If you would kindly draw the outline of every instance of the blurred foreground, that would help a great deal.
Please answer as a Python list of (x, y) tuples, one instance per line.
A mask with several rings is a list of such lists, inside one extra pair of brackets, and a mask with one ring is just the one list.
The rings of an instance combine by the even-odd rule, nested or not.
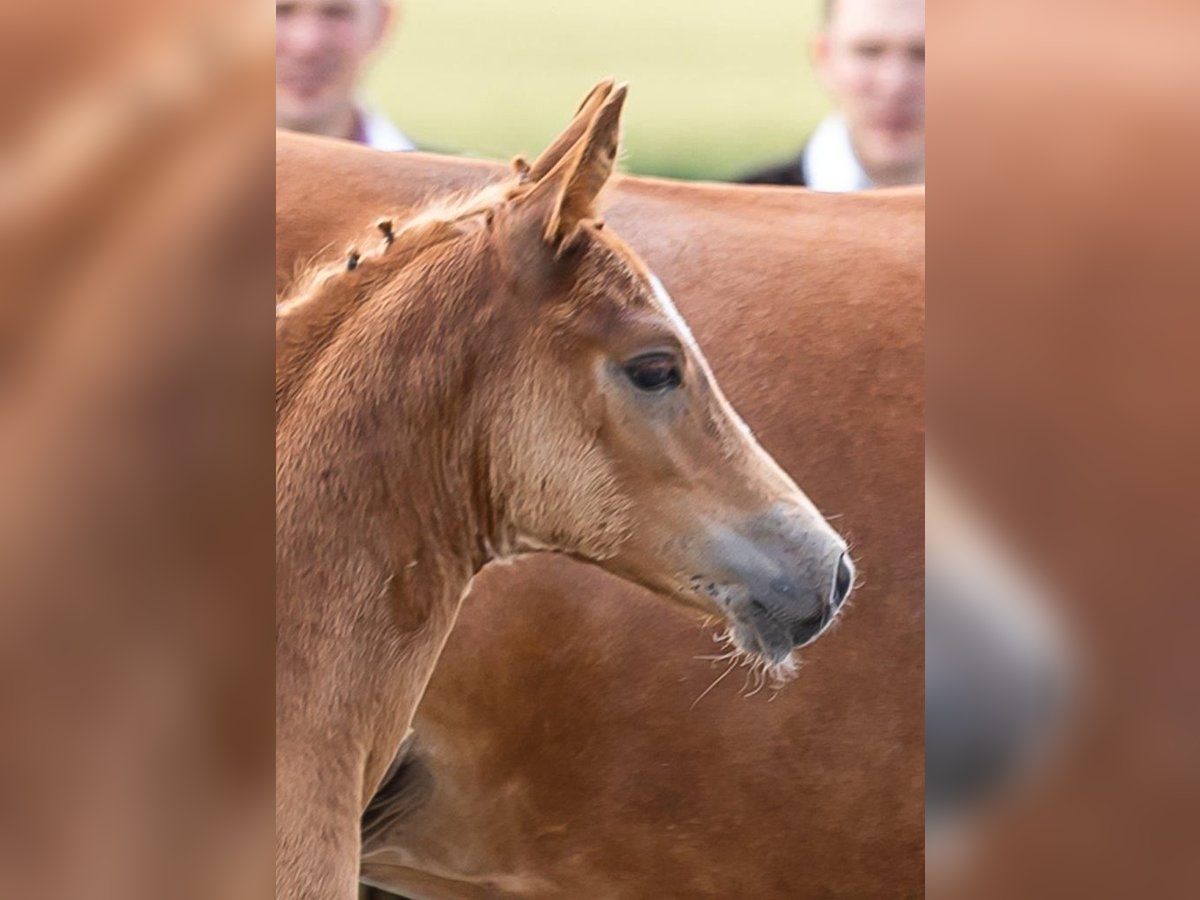
[(988, 6), (930, 2), (929, 149), (927, 386), (929, 439), (944, 472), (1056, 601), (1052, 612), (1068, 635), (1080, 681), (1046, 764), (970, 814), (948, 820), (928, 841), (927, 890), (935, 898), (1193, 897), (1200, 891), (1200, 838), (1195, 811), (1200, 798), (1200, 725), (1195, 656), (1195, 461), (1200, 450), (1195, 343), (1200, 289), (1196, 260), (1197, 147), (1200, 142), (1200, 58), (1195, 54), (1195, 4), (1021, 3)]
[(272, 281), (272, 21), (267, 10), (197, 3), (193, 8), (120, 2), (98, 6), (5, 9), (24, 28), (4, 28), (6, 72), (0, 229), (4, 254), (0, 315), (0, 744), (0, 896), (15, 898), (249, 898), (269, 895), (272, 874), (272, 482), (269, 295)]

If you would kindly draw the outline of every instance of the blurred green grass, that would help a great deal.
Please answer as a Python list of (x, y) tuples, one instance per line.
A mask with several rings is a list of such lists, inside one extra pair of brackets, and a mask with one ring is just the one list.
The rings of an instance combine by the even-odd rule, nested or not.
[(697, 0), (400, 0), (402, 17), (367, 77), (367, 97), (423, 148), (503, 159), (519, 154), (534, 156), (566, 123), (582, 98), (596, 81), (610, 75), (631, 84), (625, 111), (624, 171), (684, 178), (724, 179), (794, 153), (829, 105), (810, 67), (806, 43), (817, 22), (819, 0), (755, 0), (740, 3)]

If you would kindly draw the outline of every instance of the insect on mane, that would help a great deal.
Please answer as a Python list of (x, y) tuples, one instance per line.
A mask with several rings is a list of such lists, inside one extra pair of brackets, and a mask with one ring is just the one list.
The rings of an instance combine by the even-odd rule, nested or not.
[(455, 226), (467, 219), (482, 214), (522, 189), (520, 182), (508, 181), (439, 198), (396, 225), (400, 217), (385, 214), (375, 221), (371, 237), (380, 239), (369, 245), (364, 241), (350, 246), (331, 260), (328, 249), (323, 251), (298, 273), (291, 290), (276, 304), (277, 318), (290, 314), (317, 296), (326, 285), (345, 272), (354, 272), (370, 261), (394, 260), (402, 267), (410, 262), (421, 252), (461, 233)]
[(384, 216), (375, 220), (370, 239), (351, 246), (331, 261), (327, 252), (298, 277), (293, 288), (276, 306), (276, 409), (279, 416), (312, 363), (332, 341), (343, 323), (373, 292), (361, 289), (366, 285), (383, 282), (407, 268), (426, 251), (464, 234), (466, 220), (489, 213), (496, 205), (523, 189), (520, 181), (507, 181), (436, 200), (397, 227), (395, 217)]

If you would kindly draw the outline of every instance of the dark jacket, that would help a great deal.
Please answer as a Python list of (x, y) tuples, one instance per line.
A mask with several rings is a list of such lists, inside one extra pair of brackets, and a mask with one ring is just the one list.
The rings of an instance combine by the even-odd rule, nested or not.
[(804, 153), (803, 148), (800, 154), (793, 159), (751, 172), (736, 179), (738, 183), (796, 186), (806, 187), (804, 173), (801, 163)]

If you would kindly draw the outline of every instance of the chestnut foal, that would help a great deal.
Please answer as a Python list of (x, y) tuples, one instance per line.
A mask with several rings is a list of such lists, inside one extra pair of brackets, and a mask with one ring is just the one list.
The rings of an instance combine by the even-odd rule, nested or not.
[(758, 445), (730, 407), (661, 283), (596, 216), (596, 198), (613, 172), (624, 91), (605, 81), (590, 93), (571, 125), (532, 166), (518, 161), (515, 178), (451, 206), (429, 209), (403, 225), (381, 222), (372, 250), (353, 250), (340, 265), (317, 269), (277, 310), (277, 898), (351, 898), (359, 880), (359, 819), (404, 737), (471, 579), (487, 562), (541, 549), (567, 553), (729, 623), (736, 646), (786, 675), (793, 648), (813, 640), (832, 620), (853, 582), (845, 545), (795, 484)]

